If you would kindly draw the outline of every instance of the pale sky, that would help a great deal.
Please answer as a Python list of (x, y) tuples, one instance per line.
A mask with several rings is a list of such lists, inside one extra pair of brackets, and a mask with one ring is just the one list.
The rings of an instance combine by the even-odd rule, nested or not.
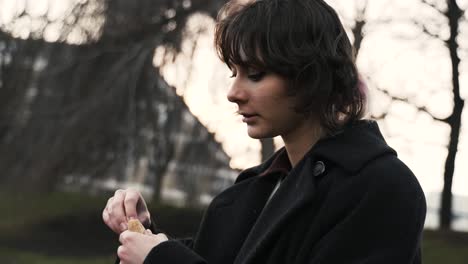
[[(416, 29), (399, 24), (390, 26), (371, 26), (362, 47), (358, 63), (359, 70), (367, 77), (371, 91), (376, 86), (387, 88), (395, 95), (408, 97), (418, 105), (425, 105), (436, 117), (446, 117), (451, 111), (452, 103), (450, 62), (447, 51), (439, 40), (431, 40), (419, 35)], [(244, 168), (258, 164), (260, 146), (257, 140), (250, 139), (246, 133), (246, 127), (234, 113), (236, 109), (235, 105), (229, 103), (225, 97), (229, 86), (229, 71), (216, 57), (212, 44), (212, 30), (199, 38), (193, 62), (186, 57), (192, 46), (188, 40), (185, 47), (187, 53), (179, 56), (174, 65), (170, 65), (163, 70), (164, 75), (168, 82), (175, 86), (184, 97), (192, 112), (212, 131), (216, 133), (218, 140), (222, 142), (227, 153), (232, 157), (231, 166), (238, 168)], [(444, 163), (447, 151), (449, 129), (446, 125), (435, 122), (425, 113), (417, 112), (415, 108), (403, 103), (393, 102), (375, 92), (371, 92), (370, 108), (376, 113), (389, 108), (389, 116), (379, 123), (389, 145), (396, 149), (401, 159), (413, 170), (426, 192), (440, 191), (442, 187)], [(461, 135), (454, 179), (453, 192), (457, 194), (468, 195), (468, 130), (464, 125)], [(384, 10), (389, 16), (395, 12), (401, 20), (417, 15), (431, 18), (434, 14), (428, 11), (419, 11), (421, 8), (406, 0), (391, 1), (392, 6), (379, 7), (376, 3), (386, 3), (388, 0), (372, 0), (373, 5), (368, 8), (376, 12)], [(468, 92), (468, 72), (462, 64), (461, 73), (462, 96), (466, 99)], [(198, 20), (205, 25), (214, 23), (208, 18), (197, 16), (191, 20), (191, 27), (197, 28)], [(337, 10), (353, 10), (344, 8), (335, 3), (350, 3), (347, 1), (334, 0)], [(193, 70), (188, 81), (183, 73), (189, 66)], [(463, 116), (463, 123), (468, 125), (468, 117), (466, 109)], [(460, 5), (466, 6), (468, 1), (460, 1)], [(347, 16), (352, 17), (354, 12), (348, 12)], [(414, 40), (408, 40), (407, 36), (413, 36)], [(468, 43), (464, 42), (464, 47), (468, 48)], [(468, 34), (465, 25), (464, 33)]]
[[(451, 110), (450, 60), (442, 42), (419, 35), (417, 28), (408, 26), (408, 21), (415, 17), (425, 19), (431, 29), (438, 29), (439, 15), (431, 10), (417, 5), (418, 1), (398, 0), (372, 0), (368, 9), (368, 16), (371, 21), (390, 18), (398, 21), (388, 25), (374, 25), (367, 28), (367, 35), (362, 45), (358, 62), (359, 69), (367, 78), (371, 90), (377, 86), (386, 88), (398, 96), (406, 96), (419, 105), (425, 105), (437, 117), (446, 117)], [(216, 139), (222, 143), (225, 150), (232, 158), (231, 167), (244, 168), (260, 163), (260, 143), (247, 136), (245, 125), (235, 113), (236, 107), (226, 99), (230, 72), (216, 57), (212, 44), (212, 20), (201, 15), (195, 15), (189, 23), (189, 28), (196, 30), (202, 25), (211, 25), (209, 31), (199, 37), (193, 60), (187, 57), (194, 43), (186, 41), (182, 52), (174, 64), (166, 66), (162, 71), (167, 81), (178, 89), (178, 93), (183, 96), (190, 109), (209, 130), (216, 133)], [(449, 129), (444, 125), (435, 123), (427, 114), (417, 112), (415, 108), (401, 103), (394, 103), (372, 91), (370, 106), (373, 112), (378, 113), (384, 109), (389, 109), (389, 117), (379, 123), (389, 144), (397, 150), (401, 159), (413, 170), (426, 192), (441, 190)], [(58, 31), (61, 27), (61, 20), (65, 19), (70, 6), (83, 0), (0, 0), (0, 25), (9, 22), (25, 8), (32, 18), (18, 21), (12, 32), (13, 36), (26, 38), (30, 35), (30, 30), (24, 30), (27, 26), (38, 27), (43, 23), (38, 18), (47, 12), (47, 19), (54, 22), (46, 29), (45, 40), (54, 41), (58, 38)], [(453, 189), (454, 193), (468, 195), (468, 129), (466, 125), (462, 129), (457, 158)], [(464, 98), (468, 98), (468, 22), (461, 23), (460, 54), (462, 58), (461, 73), (461, 91)], [(328, 2), (337, 9), (345, 24), (351, 21), (355, 12), (354, 1), (344, 0), (329, 0)], [(77, 44), (81, 33), (77, 30), (67, 41)], [(459, 5), (466, 10), (468, 5), (468, 0), (458, 0)], [(468, 124), (468, 112), (464, 106), (463, 123)], [(443, 27), (437, 32), (444, 36), (448, 36), (448, 29)], [(444, 7), (445, 0), (429, 1)], [(155, 64), (161, 59), (156, 55)], [(356, 0), (357, 4), (364, 0)], [(97, 18), (96, 22), (103, 22)]]

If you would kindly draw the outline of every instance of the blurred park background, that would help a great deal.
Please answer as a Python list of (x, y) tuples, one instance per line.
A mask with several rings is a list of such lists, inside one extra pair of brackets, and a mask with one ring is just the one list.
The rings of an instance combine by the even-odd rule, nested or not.
[[(279, 139), (257, 141), (247, 137), (244, 125), (235, 114), (236, 108), (225, 99), (229, 83), (229, 71), (216, 57), (212, 42), (214, 20), (223, 0), (0, 0), (0, 263), (112, 263), (118, 243), (116, 235), (107, 230), (101, 219), (101, 212), (109, 196), (118, 188), (134, 187), (140, 189), (150, 203), (151, 210), (161, 229), (176, 237), (194, 235), (203, 210), (213, 197), (231, 184), (239, 171), (260, 162), (282, 145)], [(424, 263), (468, 263), (468, 114), (464, 102), (468, 95), (468, 0), (327, 0), (339, 13), (356, 50), (358, 68), (370, 87), (369, 117), (378, 121), (389, 143), (416, 174), (426, 194), (428, 210), (423, 248)]]

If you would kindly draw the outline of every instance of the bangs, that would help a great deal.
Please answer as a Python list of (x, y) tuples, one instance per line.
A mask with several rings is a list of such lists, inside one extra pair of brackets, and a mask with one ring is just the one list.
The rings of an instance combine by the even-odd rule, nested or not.
[(254, 2), (246, 5), (236, 4), (228, 4), (221, 10), (215, 30), (215, 48), (220, 59), (231, 69), (234, 65), (238, 65), (242, 67), (252, 67), (262, 69), (268, 68), (262, 59), (263, 57), (261, 53), (263, 49), (266, 38), (263, 31), (266, 27), (258, 8), (254, 8), (261, 2)]

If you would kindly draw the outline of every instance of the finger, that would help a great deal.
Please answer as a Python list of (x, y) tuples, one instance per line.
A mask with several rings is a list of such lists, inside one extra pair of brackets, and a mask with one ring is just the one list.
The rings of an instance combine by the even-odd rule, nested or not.
[(123, 201), (124, 201), (125, 197), (125, 191), (123, 190), (117, 190), (112, 200), (109, 205), (108, 210), (110, 221), (116, 230), (122, 231), (121, 226), (121, 224), (126, 222), (126, 218)]
[(137, 191), (133, 189), (128, 189), (125, 197), (124, 204), (125, 213), (128, 221), (129, 220), (133, 218), (133, 219), (137, 219), (137, 204), (141, 198), (142, 199), (143, 199), (138, 191)]
[(121, 222), (118, 227), (119, 232), (123, 232), (128, 230), (128, 224), (125, 222)]
[(130, 236), (129, 232), (131, 231), (126, 231), (122, 232), (119, 236), (119, 241), (122, 245), (126, 243), (128, 240), (129, 234)]
[(168, 238), (165, 234), (161, 233), (157, 233), (159, 234), (156, 234), (156, 239), (160, 242), (167, 241), (168, 239)]
[(147, 207), (146, 203), (142, 196), (140, 194), (140, 198), (137, 203), (136, 208), (139, 219), (144, 225), (149, 226), (150, 224), (150, 214)]
[(105, 208), (102, 213), (102, 218), (105, 224), (109, 226), (108, 222), (109, 220), (109, 215), (107, 210)]
[(139, 217), (140, 222), (142, 223), (145, 228), (149, 228), (151, 225), (151, 219), (149, 215), (149, 213), (144, 213), (146, 214), (141, 214)]
[[(109, 207), (107, 206), (105, 207), (102, 213), (102, 218), (104, 222), (113, 232), (117, 233), (117, 234), (121, 232), (120, 227), (117, 227), (111, 220), (111, 218), (109, 214)], [(109, 200), (111, 200), (110, 198)], [(109, 204), (109, 201), (108, 202)]]
[(150, 235), (152, 235), (152, 233), (150, 229), (146, 229), (145, 232), (145, 234)]
[(109, 208), (109, 206), (112, 202), (114, 197), (112, 197), (114, 196), (110, 197), (107, 201), (105, 208)]
[(120, 263), (124, 263), (124, 259), (126, 259), (126, 251), (125, 247), (121, 245), (122, 246), (119, 246), (117, 250), (117, 254), (120, 260)]

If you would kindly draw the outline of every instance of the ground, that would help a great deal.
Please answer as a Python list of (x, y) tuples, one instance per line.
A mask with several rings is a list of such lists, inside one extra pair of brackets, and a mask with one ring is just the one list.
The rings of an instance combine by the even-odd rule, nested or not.
[[(103, 196), (92, 197), (75, 194), (56, 193), (48, 195), (30, 195), (8, 194), (0, 191), (0, 211), (2, 216), (0, 220), (0, 255), (4, 264), (40, 264), (44, 263), (53, 264), (96, 264), (113, 263), (115, 256), (115, 250), (118, 245), (117, 236), (107, 229), (101, 219), (101, 210), (107, 199)], [(423, 247), (423, 259), (425, 264), (468, 264), (468, 233), (456, 232), (443, 232), (432, 230), (426, 230), (424, 234)], [(157, 217), (160, 226), (168, 233), (178, 237), (190, 236), (197, 228), (201, 215), (201, 210), (194, 209), (184, 210), (168, 206), (154, 205), (151, 212), (165, 212)]]

